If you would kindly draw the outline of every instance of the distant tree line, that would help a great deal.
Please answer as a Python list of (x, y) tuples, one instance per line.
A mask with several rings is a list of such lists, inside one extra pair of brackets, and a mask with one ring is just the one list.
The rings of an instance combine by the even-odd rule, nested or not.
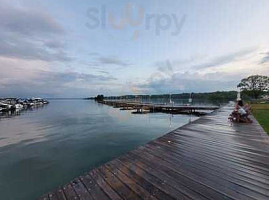
[[(206, 100), (218, 103), (224, 102), (233, 101), (236, 99), (237, 93), (236, 91), (216, 91), (218, 92), (202, 93), (192, 93), (192, 98), (202, 100)], [(131, 95), (117, 96), (113, 96), (105, 97), (105, 99), (126, 99), (124, 100), (149, 99), (153, 100), (156, 99), (169, 99), (171, 95), (171, 97), (173, 100), (178, 99), (189, 99), (190, 97), (190, 93), (182, 93), (178, 94), (168, 94), (148, 95)]]
[[(241, 80), (237, 87), (241, 90), (243, 99), (248, 100), (257, 99), (261, 97), (262, 95), (269, 94), (269, 76), (253, 75), (248, 77)], [(159, 99), (169, 99), (170, 97), (174, 100), (175, 99), (187, 99), (190, 97), (190, 93), (182, 93), (178, 94), (169, 94), (147, 95), (134, 95), (114, 96), (104, 97), (104, 95), (100, 94), (95, 97), (91, 98), (85, 98), (88, 99), (94, 99), (97, 101), (102, 101), (105, 99), (118, 99), (133, 100), (152, 99), (150, 100)], [(198, 93), (192, 93), (192, 98), (200, 100), (210, 101), (216, 103), (221, 103), (235, 100), (237, 96), (237, 91), (216, 91), (218, 92)]]

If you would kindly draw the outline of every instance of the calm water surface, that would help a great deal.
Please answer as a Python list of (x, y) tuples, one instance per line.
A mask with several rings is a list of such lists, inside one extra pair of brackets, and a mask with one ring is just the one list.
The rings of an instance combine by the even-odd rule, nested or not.
[(133, 115), (128, 111), (123, 111), (104, 105), (98, 104), (93, 101), (77, 100), (53, 100), (49, 105), (42, 108), (22, 112), (20, 115), (16, 116), (0, 118), (0, 191), (1, 199), (10, 200), (29, 200), (34, 199), (54, 188), (67, 182), (79, 175), (111, 159), (123, 154), (160, 136), (172, 130), (189, 122), (190, 116), (178, 115), (172, 116), (168, 114), (157, 113), (142, 115)]

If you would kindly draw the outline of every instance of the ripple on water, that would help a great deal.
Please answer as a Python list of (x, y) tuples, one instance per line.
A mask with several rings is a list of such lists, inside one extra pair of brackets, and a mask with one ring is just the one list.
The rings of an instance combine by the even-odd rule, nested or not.
[(41, 109), (24, 112), (19, 115), (12, 117), (0, 119), (0, 187), (1, 199), (16, 199), (25, 200), (34, 199), (51, 189), (70, 180), (88, 170), (126, 152), (131, 150), (180, 126), (186, 124), (189, 120), (188, 116), (177, 115), (173, 116), (159, 113), (143, 115), (133, 115), (128, 111), (122, 111), (103, 105), (99, 105), (92, 101), (77, 100), (63, 101), (51, 101), (49, 105)]

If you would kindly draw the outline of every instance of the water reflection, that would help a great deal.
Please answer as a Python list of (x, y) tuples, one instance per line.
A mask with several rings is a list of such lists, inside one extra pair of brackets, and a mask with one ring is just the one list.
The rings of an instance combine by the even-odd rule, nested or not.
[(45, 134), (39, 128), (38, 124), (34, 123), (34, 119), (32, 122), (30, 122), (21, 116), (21, 115), (34, 113), (46, 108), (47, 105), (39, 105), (41, 106), (30, 107), (32, 108), (25, 109), (18, 111), (12, 111), (0, 113), (0, 123), (2, 119), (6, 121), (1, 123), (0, 124), (1, 129), (0, 134), (0, 147), (8, 146), (11, 145), (19, 143), (25, 140), (25, 144), (29, 144), (31, 143), (43, 141), (45, 140), (44, 136)]
[(38, 105), (30, 107), (25, 108), (20, 110), (12, 110), (5, 112), (0, 112), (0, 121), (3, 118), (9, 118), (21, 115), (22, 114), (25, 112), (33, 111), (43, 109), (49, 105), (46, 104), (41, 104), (43, 105)]
[[(23, 200), (34, 199), (53, 188), (65, 183), (75, 177), (101, 164), (167, 133), (172, 130), (189, 122), (189, 116), (185, 115), (172, 115), (161, 113), (151, 113), (143, 115), (134, 115), (129, 111), (124, 111), (104, 105), (98, 104), (93, 101), (73, 100), (50, 101), (48, 106), (39, 107), (31, 110), (26, 110), (19, 113), (9, 113), (1, 116), (0, 125), (0, 187), (1, 199), (18, 199)], [(16, 192), (12, 191), (16, 187)]]

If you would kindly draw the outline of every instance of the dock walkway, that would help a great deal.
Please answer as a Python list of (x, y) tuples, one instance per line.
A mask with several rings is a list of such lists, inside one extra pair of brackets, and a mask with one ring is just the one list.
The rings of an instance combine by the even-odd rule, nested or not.
[(252, 124), (231, 124), (227, 119), (233, 107), (224, 107), (193, 122), (175, 130), (141, 147), (90, 171), (90, 172), (75, 179), (66, 185), (51, 192), (39, 199), (46, 200), (105, 200), (140, 199), (161, 200), (184, 199), (220, 200), (224, 199), (243, 200), (269, 200), (269, 140), (267, 135), (256, 121)]
[(101, 103), (119, 108), (122, 107), (126, 107), (141, 108), (146, 107), (144, 108), (159, 110), (199, 110), (215, 110), (219, 108), (219, 106), (205, 106), (199, 105), (201, 106), (183, 105), (165, 104), (146, 103), (136, 102), (121, 101), (105, 100), (106, 101), (102, 101)]

